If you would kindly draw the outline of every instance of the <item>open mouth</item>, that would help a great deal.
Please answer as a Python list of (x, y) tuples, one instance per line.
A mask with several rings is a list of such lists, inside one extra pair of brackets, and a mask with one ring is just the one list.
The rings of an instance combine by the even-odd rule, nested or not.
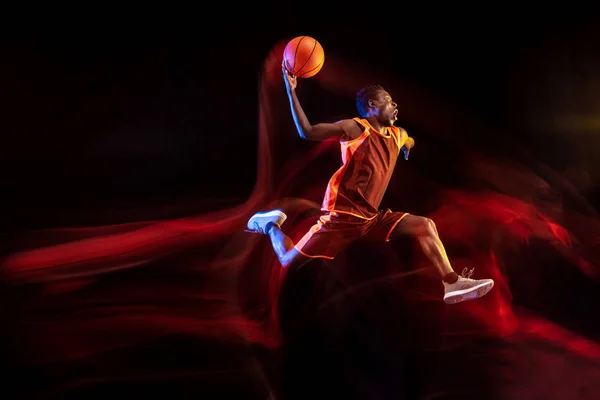
[(397, 118), (398, 110), (396, 110), (398, 109), (394, 110), (392, 114), (392, 118), (395, 120), (397, 120)]

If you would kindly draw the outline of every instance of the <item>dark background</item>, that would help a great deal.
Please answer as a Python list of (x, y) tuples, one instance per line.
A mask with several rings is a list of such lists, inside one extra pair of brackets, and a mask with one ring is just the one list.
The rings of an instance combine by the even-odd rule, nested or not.
[[(386, 77), (393, 76), (456, 106), (493, 129), (484, 132), (466, 128), (459, 139), (482, 151), (529, 156), (532, 170), (542, 164), (574, 184), (593, 212), (598, 212), (600, 179), (598, 108), (600, 104), (600, 20), (594, 9), (541, 9), (526, 13), (519, 9), (474, 9), (467, 12), (413, 12), (378, 3), (373, 11), (304, 15), (263, 10), (207, 11), (168, 19), (88, 17), (77, 22), (21, 25), (19, 30), (8, 29), (2, 40), (1, 86), (3, 115), (0, 148), (3, 238), (41, 228), (86, 227), (183, 217), (225, 208), (245, 201), (254, 188), (257, 160), (258, 92), (262, 63), (276, 41), (304, 34), (317, 38), (327, 52)], [(515, 285), (515, 299), (592, 340), (599, 340), (595, 307), (584, 302), (598, 297), (581, 295), (562, 305), (527, 298), (527, 288)], [(401, 121), (425, 146), (420, 156), (416, 147), (411, 159), (422, 172), (448, 184), (462, 183), (453, 173), (453, 138), (440, 137), (407, 120)], [(354, 115), (354, 99), (323, 91), (317, 80), (308, 80), (298, 89), (311, 122)], [(578, 275), (561, 274), (561, 296), (583, 289), (597, 292), (597, 285)], [(372, 374), (393, 374), (376, 359), (386, 352), (381, 348), (360, 355)], [(32, 375), (24, 366), (13, 375), (43, 386), (52, 375)], [(320, 398), (313, 389), (328, 371), (326, 362), (319, 366), (320, 378), (305, 386), (308, 398)], [(418, 373), (406, 368), (407, 374), (402, 381), (417, 392)], [(416, 371), (440, 362), (412, 355)], [(429, 212), (426, 194), (416, 194), (411, 203)], [(391, 378), (378, 394), (398, 392)], [(463, 379), (465, 360), (461, 367), (451, 368), (456, 381)], [(5, 254), (17, 250), (7, 239), (2, 249)], [(370, 324), (361, 312), (355, 325)], [(188, 382), (188, 393), (204, 393)], [(419, 335), (411, 331), (403, 340), (415, 340)], [(190, 358), (206, 356), (189, 348)], [(297, 364), (289, 375), (305, 373)], [(143, 393), (133, 385), (127, 393)], [(415, 314), (407, 305), (403, 315)], [(483, 388), (471, 398), (482, 398)], [(382, 332), (381, 344), (390, 338)], [(104, 395), (99, 388), (89, 392)], [(298, 146), (312, 146), (298, 140)]]
[[(597, 183), (595, 135), (587, 131), (560, 130), (530, 123), (534, 115), (552, 121), (558, 113), (583, 113), (594, 107), (595, 93), (590, 86), (597, 61), (597, 17), (589, 10), (564, 9), (538, 14), (505, 10), (444, 15), (401, 11), (388, 22), (361, 23), (352, 14), (276, 16), (273, 12), (247, 17), (243, 13), (219, 16), (215, 27), (207, 25), (208, 14), (160, 23), (148, 19), (128, 20), (111, 19), (62, 24), (33, 26), (12, 32), (3, 39), (2, 85), (3, 89), (2, 181), (7, 225), (12, 228), (106, 223), (90, 209), (115, 208), (114, 218), (132, 219), (132, 215), (118, 213), (119, 206), (135, 208), (180, 201), (184, 199), (245, 198), (253, 187), (256, 159), (258, 79), (262, 64), (275, 42), (307, 32), (320, 39), (326, 49), (358, 65), (407, 81), (468, 110), (498, 129), (552, 167), (561, 170), (577, 162), (586, 165)], [(305, 103), (315, 121), (354, 113), (353, 101), (344, 99), (322, 111), (313, 94)], [(462, 132), (470, 142), (492, 148), (499, 138), (473, 131)], [(561, 98), (562, 109), (553, 110), (550, 98)], [(220, 174), (206, 172), (218, 165)], [(235, 130), (225, 126), (235, 121)]]

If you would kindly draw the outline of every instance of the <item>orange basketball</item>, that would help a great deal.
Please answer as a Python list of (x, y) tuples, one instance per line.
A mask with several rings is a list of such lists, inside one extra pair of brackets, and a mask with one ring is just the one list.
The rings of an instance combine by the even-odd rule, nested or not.
[(314, 76), (320, 71), (324, 64), (325, 56), (323, 48), (319, 42), (313, 38), (308, 36), (298, 36), (288, 42), (284, 50), (284, 64), (287, 70), (298, 78), (309, 78)]

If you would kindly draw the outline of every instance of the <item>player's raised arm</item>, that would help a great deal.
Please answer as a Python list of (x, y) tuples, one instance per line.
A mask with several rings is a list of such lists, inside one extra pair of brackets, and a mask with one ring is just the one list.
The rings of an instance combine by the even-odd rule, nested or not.
[(352, 129), (356, 129), (356, 125), (353, 120), (349, 119), (341, 120), (334, 123), (320, 123), (312, 125), (309, 121), (301, 106), (296, 94), (295, 89), (297, 85), (297, 78), (290, 73), (282, 63), (282, 71), (290, 104), (292, 114), (299, 136), (307, 140), (320, 141), (335, 137), (351, 137), (350, 133)]

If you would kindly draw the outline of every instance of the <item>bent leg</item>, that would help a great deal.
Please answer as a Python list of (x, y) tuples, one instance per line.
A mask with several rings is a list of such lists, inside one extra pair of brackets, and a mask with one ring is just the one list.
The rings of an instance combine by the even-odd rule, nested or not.
[(278, 226), (274, 225), (267, 231), (272, 244), (273, 249), (278, 258), (281, 265), (285, 268), (299, 268), (313, 259), (300, 253), (294, 246), (294, 242), (286, 235), (282, 231)]
[(283, 268), (299, 268), (315, 258), (331, 260), (348, 245), (359, 238), (367, 221), (359, 218), (340, 218), (328, 214), (321, 216), (318, 220), (297, 244), (281, 231), (281, 226), (287, 217), (280, 209), (255, 213), (247, 222), (247, 231), (269, 235), (274, 252)]
[(284, 268), (293, 267), (299, 267), (310, 261), (310, 258), (303, 255), (294, 247), (294, 243), (288, 236), (284, 234), (280, 228), (287, 218), (287, 215), (279, 209), (269, 211), (257, 212), (248, 220), (246, 231), (256, 233), (268, 235), (270, 239), (274, 251), (278, 258), (280, 263)]
[(455, 273), (451, 265), (434, 223), (431, 219), (419, 216), (407, 215), (398, 222), (391, 235), (391, 238), (407, 235), (415, 236), (418, 240), (421, 247), (427, 257), (434, 265), (442, 277), (444, 288), (444, 303), (453, 304), (468, 300), (476, 299), (485, 295), (493, 288), (495, 282), (491, 279), (483, 279), (477, 280), (469, 278), (473, 275), (473, 268), (470, 272), (465, 269), (460, 277)]
[(272, 242), (274, 250), (283, 266), (286, 267), (298, 268), (310, 261), (316, 259), (323, 259), (332, 260), (336, 255), (359, 237), (361, 233), (361, 229), (366, 222), (361, 219), (342, 219), (328, 215), (323, 215), (319, 219), (296, 244), (280, 230), (278, 226), (273, 226), (268, 232)]
[(440, 274), (442, 278), (454, 272), (443, 244), (439, 237), (435, 223), (430, 219), (425, 217), (410, 215), (406, 215), (396, 226), (392, 232), (390, 238), (393, 239), (402, 236), (412, 236), (416, 237), (424, 253), (434, 265)]

